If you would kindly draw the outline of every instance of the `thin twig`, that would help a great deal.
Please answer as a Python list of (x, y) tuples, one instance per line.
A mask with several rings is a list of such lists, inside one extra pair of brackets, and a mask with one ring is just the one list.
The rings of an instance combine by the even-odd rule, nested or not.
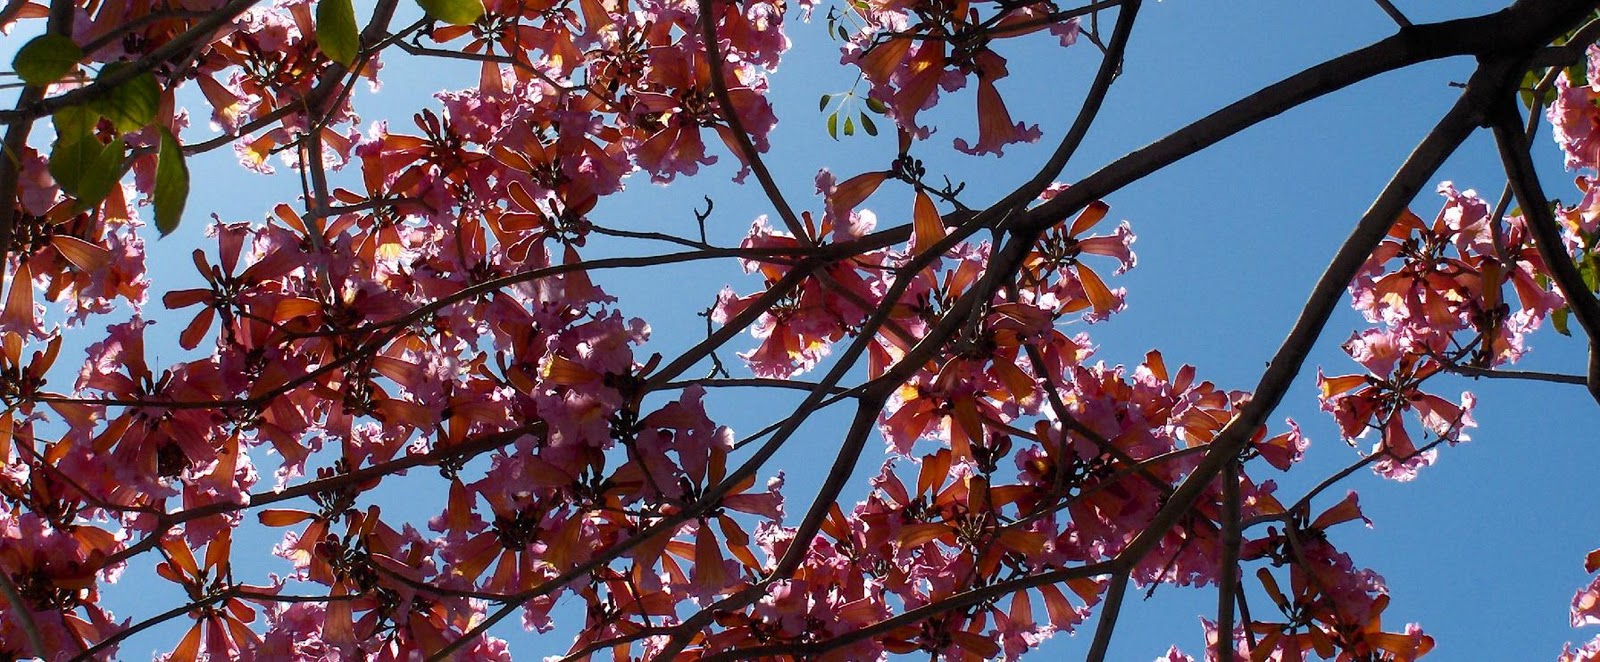
[(1348, 465), (1339, 471), (1325, 478), (1301, 497), (1293, 504), (1279, 513), (1260, 515), (1241, 522), (1241, 531), (1264, 523), (1289, 521), (1293, 517), (1307, 514), (1312, 500), (1323, 492), (1329, 489), (1358, 470), (1386, 458), (1404, 461), (1433, 449), (1449, 439), (1440, 437), (1418, 448), (1407, 458), (1397, 458), (1387, 451), (1372, 453)]
[(108, 556), (101, 567), (110, 567), (155, 547), (168, 531), (175, 526), (203, 517), (248, 509), (326, 492), (346, 485), (389, 476), (415, 467), (436, 465), (446, 461), (470, 458), (487, 451), (504, 446), (528, 434), (543, 434), (545, 422), (537, 421), (509, 430), (488, 434), (453, 445), (436, 447), (430, 451), (324, 478), (310, 481), (278, 491), (268, 491), (252, 494), (243, 502), (220, 502), (160, 516), (154, 530), (137, 543)]
[(1448, 372), (1456, 373), (1475, 378), (1514, 379), (1580, 385), (1587, 385), (1588, 381), (1586, 377), (1580, 375), (1518, 370), (1490, 369), (1467, 365), (1444, 364), (1444, 369)]

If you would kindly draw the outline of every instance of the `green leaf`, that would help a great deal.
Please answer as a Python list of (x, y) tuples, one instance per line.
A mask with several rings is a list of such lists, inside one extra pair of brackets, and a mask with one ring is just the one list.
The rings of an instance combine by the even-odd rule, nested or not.
[(1562, 335), (1571, 337), (1569, 327), (1569, 309), (1565, 307), (1551, 311), (1551, 319), (1555, 330)]
[(73, 40), (63, 35), (55, 34), (46, 34), (33, 38), (17, 52), (13, 61), (13, 69), (22, 80), (30, 85), (41, 86), (54, 82), (74, 69), (77, 64), (84, 56), (83, 52)]
[(81, 106), (62, 108), (52, 116), (57, 136), (49, 156), (48, 169), (52, 177), (65, 192), (81, 199), (85, 197), (83, 184), (86, 177), (92, 180), (90, 189), (104, 188), (108, 194), (110, 188), (99, 182), (105, 175), (97, 171), (97, 166), (107, 149), (94, 134), (94, 128), (99, 119), (99, 115)]
[(861, 123), (863, 128), (869, 136), (878, 136), (878, 130), (875, 124), (866, 113), (860, 114)]
[(319, 47), (330, 59), (343, 65), (348, 68), (355, 62), (359, 49), (359, 36), (353, 6), (351, 0), (319, 0), (316, 11), (316, 25), (315, 32)]
[(53, 113), (52, 118), (58, 140), (65, 138), (76, 138), (91, 134), (100, 118), (98, 114), (84, 106), (67, 106)]
[(819, 101), (819, 112), (825, 111), (828, 105), (832, 98), (832, 94), (823, 94)]
[(1580, 262), (1579, 267), (1580, 274), (1585, 285), (1591, 292), (1600, 289), (1600, 269), (1594, 259), (1593, 254), (1589, 254)]
[(126, 153), (124, 142), (120, 136), (112, 140), (103, 150), (89, 172), (86, 172), (81, 183), (80, 209), (86, 209), (97, 205), (107, 197), (112, 189), (121, 180)]
[(838, 127), (838, 114), (834, 113), (829, 115), (827, 122), (827, 130), (830, 136), (836, 140), (838, 139), (838, 135), (837, 131)]
[(470, 25), (477, 21), (484, 13), (484, 8), (480, 0), (415, 0), (429, 16), (453, 25)]
[(855, 133), (855, 125), (852, 117), (847, 117), (845, 121), (843, 131), (845, 136), (853, 136)]
[(48, 170), (59, 187), (68, 194), (78, 196), (83, 175), (99, 157), (105, 147), (91, 137), (74, 137), (56, 140), (49, 157)]
[(865, 102), (869, 110), (880, 115), (886, 115), (888, 112), (888, 106), (879, 100), (871, 97), (866, 97)]
[[(111, 120), (118, 132), (127, 133), (139, 130), (155, 119), (160, 99), (160, 88), (154, 76), (148, 71), (116, 86), (110, 93), (90, 103), (90, 108)], [(128, 64), (123, 62), (106, 65), (97, 77), (97, 82), (108, 79)]]
[(166, 236), (177, 228), (182, 215), (190, 187), (189, 175), (180, 144), (166, 127), (161, 127), (161, 136), (153, 195), (155, 224), (162, 237)]
[(114, 139), (109, 145), (103, 145), (92, 135), (85, 135), (58, 140), (51, 154), (48, 169), (62, 189), (79, 200), (78, 209), (85, 210), (98, 204), (108, 196), (113, 186), (120, 180), (125, 151), (121, 138)]

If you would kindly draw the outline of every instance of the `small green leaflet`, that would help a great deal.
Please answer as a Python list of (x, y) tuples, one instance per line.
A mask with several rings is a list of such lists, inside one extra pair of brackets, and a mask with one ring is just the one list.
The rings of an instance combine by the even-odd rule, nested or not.
[(359, 35), (352, 0), (318, 0), (316, 11), (316, 36), (319, 47), (330, 59), (348, 68), (355, 62), (359, 49)]
[(1551, 311), (1551, 318), (1555, 330), (1562, 335), (1571, 337), (1569, 326), (1569, 309), (1565, 307)]
[[(160, 88), (154, 76), (146, 71), (118, 85), (107, 94), (91, 102), (90, 108), (110, 120), (119, 132), (127, 133), (139, 130), (155, 119), (160, 99)], [(129, 64), (125, 63), (113, 63), (105, 66), (97, 77), (97, 83), (108, 79)]]
[(159, 127), (161, 135), (153, 197), (155, 224), (161, 236), (166, 236), (176, 229), (181, 218), (190, 187), (189, 175), (180, 144), (166, 127)]
[(56, 34), (46, 34), (33, 38), (18, 51), (13, 61), (13, 68), (19, 77), (29, 85), (41, 86), (54, 82), (74, 69), (84, 55), (75, 42), (68, 37)]
[(860, 116), (862, 126), (868, 135), (873, 136), (878, 136), (878, 130), (875, 124), (867, 114), (863, 113)]
[(484, 8), (480, 0), (416, 0), (429, 16), (453, 25), (471, 25), (484, 13)]

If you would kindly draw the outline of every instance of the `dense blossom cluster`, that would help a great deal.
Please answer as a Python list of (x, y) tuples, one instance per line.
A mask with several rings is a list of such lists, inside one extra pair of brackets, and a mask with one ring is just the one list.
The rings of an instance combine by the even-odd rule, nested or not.
[[(0, 654), (113, 659), (126, 639), (169, 619), (185, 623), (164, 659), (511, 659), (510, 645), (486, 630), (513, 613), (527, 630), (551, 630), (558, 602), (582, 607), (569, 656), (865, 659), (914, 652), (957, 659), (1019, 657), (1137, 587), (1226, 585), (1224, 568), (1255, 568), (1257, 607), (1226, 643), (1208, 620), (1208, 636), (1244, 659), (1417, 659), (1434, 646), (1417, 625), (1384, 626), (1387, 587), (1333, 544), (1329, 527), (1363, 518), (1354, 494), (1313, 514), (1312, 495), (1285, 505), (1264, 470), (1290, 471), (1309, 446), (1298, 426), (1247, 429), (1248, 445), (1173, 526), (1152, 524), (1253, 396), (1220, 387), (1151, 350), (1135, 368), (1098, 362), (1088, 329), (1127, 307), (1116, 278), (1136, 265), (1133, 230), (1096, 199), (1037, 230), (976, 239), (957, 189), (933, 186), (914, 152), (933, 130), (918, 114), (973, 82), (979, 130), (953, 147), (978, 156), (1041, 137), (1039, 127), (1012, 119), (1000, 94), (1007, 40), (1032, 34), (1057, 47), (1103, 38), (1078, 18), (1109, 7), (1030, 3), (870, 0), (829, 12), (873, 102), (898, 126), (900, 149), (886, 170), (817, 175), (818, 210), (757, 217), (739, 247), (597, 226), (594, 213), (636, 173), (666, 184), (730, 155), (759, 178), (775, 117), (768, 82), (789, 45), (783, 1), (424, 1), (425, 17), (383, 0), (360, 35), (338, 33), (340, 1), (8, 3), (2, 20), (70, 40), (80, 57), (30, 93), (111, 98), (57, 109), (55, 147), (18, 147), (0, 294)], [(1368, 373), (1319, 378), (1323, 404), (1348, 440), (1377, 432), (1368, 460), (1378, 473), (1403, 481), (1434, 460), (1434, 445), (1465, 440), (1475, 400), (1434, 395), (1435, 376), (1515, 362), (1543, 320), (1566, 315), (1521, 215), (1498, 218), (1481, 198), (1444, 184), (1445, 206), (1432, 224), (1404, 214), (1349, 288), (1372, 324), (1344, 346)], [(799, 515), (784, 501), (785, 474), (762, 465), (761, 434), (742, 439), (707, 413), (708, 379), (683, 378), (744, 330), (758, 342), (740, 356), (758, 386), (781, 383), (829, 396), (858, 356), (863, 417), (850, 435), (880, 434), (888, 454), (860, 501), (820, 499)], [(216, 249), (193, 251), (199, 286), (157, 292), (190, 359), (154, 364), (145, 202), (165, 234), (174, 139), (194, 152), (231, 145), (246, 169), (302, 175), (301, 204), (279, 204), (259, 223), (215, 220), (204, 230)], [(714, 296), (707, 339), (675, 358), (645, 352), (652, 331), (596, 283), (606, 260), (585, 260), (592, 239), (614, 234), (668, 242), (688, 251), (634, 260), (632, 267), (735, 256), (751, 278)], [(1585, 197), (1562, 213), (1568, 252), (1596, 265), (1600, 49), (1583, 81), (1563, 72), (1548, 116)], [(478, 62), (477, 80), (402, 122), (361, 123), (352, 86), (375, 85), (394, 51)], [(164, 616), (110, 614), (100, 598), (141, 555), (188, 601)], [(242, 526), (274, 530), (277, 574), (247, 579), (263, 562), (234, 543)], [(65, 160), (68, 147), (116, 166), (102, 195)], [(430, 489), (422, 515), (384, 511), (374, 490)], [(1573, 623), (1600, 622), (1600, 579), (1574, 600)], [(63, 347), (64, 334), (104, 327), (80, 364)], [(1039, 209), (1073, 189), (1040, 183), (1013, 212)], [(197, 90), (214, 137), (193, 128), (184, 90)], [(133, 70), (128, 89), (88, 80)], [(1594, 660), (1600, 639), (1562, 659)], [(153, 97), (124, 98), (146, 80)]]

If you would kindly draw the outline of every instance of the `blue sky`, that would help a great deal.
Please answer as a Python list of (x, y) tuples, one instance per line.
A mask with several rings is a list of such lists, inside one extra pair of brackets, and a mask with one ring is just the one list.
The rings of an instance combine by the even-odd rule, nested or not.
[[(1294, 110), (1108, 197), (1113, 218), (1133, 223), (1140, 266), (1112, 283), (1128, 288), (1128, 311), (1088, 330), (1106, 363), (1135, 365), (1149, 348), (1161, 349), (1170, 365), (1190, 363), (1223, 388), (1251, 388), (1334, 250), (1398, 164), (1455, 98), (1473, 63), (1456, 58), (1381, 77)], [(1563, 643), (1593, 636), (1568, 628), (1567, 604), (1586, 577), (1582, 555), (1600, 544), (1600, 523), (1589, 488), (1600, 455), (1595, 404), (1578, 386), (1461, 380), (1438, 390), (1449, 398), (1466, 388), (1480, 396), (1474, 441), (1441, 451), (1438, 463), (1409, 484), (1394, 484), (1361, 471), (1344, 484), (1359, 491), (1373, 530), (1350, 523), (1335, 530), (1334, 542), (1386, 578), (1394, 595), (1386, 623), (1420, 622), (1440, 643), (1431, 659), (1553, 659)], [(1120, 80), (1065, 178), (1069, 181), (1279, 78), (1392, 33), (1394, 24), (1372, 2), (1292, 3), (1263, 0), (1168, 0), (1143, 8)], [(1006, 45), (1012, 76), (1000, 85), (1014, 118), (1039, 123), (1045, 135), (1038, 148), (1009, 148), (1005, 159), (963, 157), (948, 148), (950, 138), (976, 135), (971, 89), (955, 93), (929, 119), (940, 123), (935, 139), (921, 150), (932, 172), (967, 184), (969, 205), (995, 199), (1029, 175), (1065, 129), (1099, 59), (1087, 42), (1063, 51), (1033, 38)], [(824, 165), (842, 176), (883, 167), (895, 154), (893, 137), (829, 139), (815, 105), (820, 94), (848, 90), (856, 75), (837, 65), (837, 43), (827, 40), (821, 22), (789, 26), (795, 45), (771, 83), (780, 119), (769, 160), (783, 189), (800, 208), (815, 208), (811, 177)], [(717, 200), (709, 228), (716, 243), (734, 243), (769, 206), (755, 187), (729, 184), (731, 158), (667, 189), (639, 179), (596, 211), (595, 221), (612, 227), (691, 233), (704, 194)], [(261, 178), (231, 166), (231, 153), (197, 158), (195, 189), (184, 224), (173, 237), (151, 243), (153, 294), (191, 285), (196, 278), (188, 259), (211, 212), (228, 221), (259, 218), (299, 190), (290, 177)], [(670, 354), (702, 337), (704, 321), (695, 316), (725, 283), (745, 292), (756, 286), (730, 262), (631, 275), (608, 273), (595, 280), (620, 298), (623, 312), (649, 320), (656, 337), (643, 351)], [(1313, 441), (1306, 463), (1287, 477), (1262, 467), (1257, 478), (1278, 478), (1288, 498), (1357, 458), (1315, 402), (1315, 367), (1336, 375), (1358, 369), (1337, 347), (1365, 322), (1346, 307), (1330, 322), (1305, 372), (1272, 420), (1294, 417)], [(1198, 617), (1214, 609), (1214, 592), (1164, 588), (1148, 601), (1130, 593), (1109, 660), (1150, 660), (1174, 643), (1198, 655), (1202, 643)], [(406, 127), (447, 73), (460, 71), (463, 86), (475, 80), (475, 68), (397, 57), (385, 69), (383, 90), (357, 100), (364, 122), (385, 118)], [(843, 428), (840, 414), (827, 411), (804, 429), (771, 465), (787, 472), (791, 515), (803, 509)], [(1438, 175), (1494, 199), (1504, 181), (1486, 134), (1474, 137)], [(773, 419), (786, 398), (719, 392), (709, 400), (713, 417), (742, 433)], [(1582, 343), (1545, 330), (1524, 367), (1568, 373), (1582, 371)], [(138, 563), (107, 597), (119, 615), (153, 613), (155, 596), (177, 597), (142, 577)], [(1501, 5), (1480, 0), (1444, 2), (1396, 2), (1417, 22), (1492, 11)], [(571, 622), (545, 638), (501, 630), (522, 658), (562, 652), (570, 642)], [(1549, 195), (1571, 199), (1575, 195), (1543, 128), (1536, 141)], [(888, 185), (868, 206), (882, 209), (884, 222), (895, 222), (910, 196)], [(1088, 632), (1051, 641), (1038, 658), (1079, 657)], [(163, 637), (135, 637), (122, 651), (131, 659), (174, 640), (171, 627)], [(426, 473), (385, 485), (397, 497), (403, 488), (438, 489), (444, 484)], [(1412, 208), (1427, 220), (1438, 210), (1438, 198), (1424, 192)], [(169, 316), (156, 305), (146, 311), (175, 333), (188, 316)], [(593, 254), (650, 251), (647, 245), (596, 246)], [(25, 40), (13, 35), (0, 44), (4, 59)], [(182, 353), (173, 342), (154, 352), (171, 360)], [(269, 546), (276, 538), (257, 531), (247, 539)], [(869, 457), (857, 475), (876, 473), (877, 462)], [(864, 493), (858, 486), (843, 496), (848, 505)]]

